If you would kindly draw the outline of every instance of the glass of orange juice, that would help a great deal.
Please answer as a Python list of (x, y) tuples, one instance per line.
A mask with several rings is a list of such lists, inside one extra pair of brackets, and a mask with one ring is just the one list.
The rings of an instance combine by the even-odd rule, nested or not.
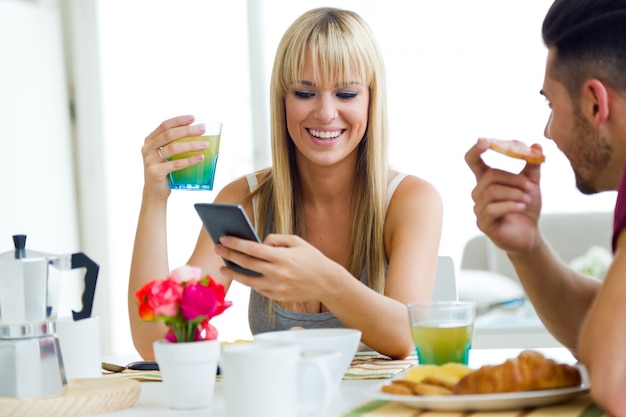
[(204, 159), (198, 164), (179, 170), (171, 172), (169, 176), (170, 189), (199, 190), (212, 190), (219, 151), (222, 125), (220, 122), (198, 120), (191, 124), (204, 124), (206, 131), (200, 136), (191, 136), (176, 140), (179, 141), (204, 141), (208, 142), (208, 147), (202, 151), (181, 153), (171, 157), (170, 160), (184, 159), (196, 154), (204, 154)]
[(419, 364), (432, 364), (439, 365), (450, 362), (467, 364), (472, 341), (476, 306), (475, 302), (461, 301), (443, 301), (441, 302), (417, 303), (408, 305), (408, 310), (412, 335), (415, 346)]

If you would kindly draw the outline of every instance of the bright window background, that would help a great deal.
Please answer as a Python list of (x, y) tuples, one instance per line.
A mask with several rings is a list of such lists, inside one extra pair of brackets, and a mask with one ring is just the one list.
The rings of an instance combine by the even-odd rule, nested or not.
[[(497, 0), (409, 2), (403, 0), (371, 1), (333, 1), (335, 7), (352, 9), (362, 15), (374, 29), (386, 60), (392, 135), (390, 157), (393, 167), (433, 182), (444, 199), (445, 215), (440, 254), (453, 256), (458, 268), (464, 244), (477, 233), (470, 195), (475, 179), (464, 161), (464, 152), (481, 136), (537, 142), (543, 145), (548, 160), (542, 169), (543, 212), (611, 211), (616, 193), (585, 197), (577, 191), (568, 161), (542, 133), (550, 111), (540, 95), (546, 52), (540, 37), (541, 23), (551, 1), (541, 0), (516, 4)], [(318, 1), (232, 0), (225, 2), (194, 0), (108, 0), (99, 2), (107, 186), (110, 233), (112, 292), (118, 295), (112, 313), (116, 331), (112, 343), (114, 352), (132, 352), (126, 313), (126, 286), (143, 182), (141, 148), (145, 136), (166, 118), (185, 113), (205, 114), (224, 123), (215, 190), (258, 167), (267, 166), (269, 152), (268, 131), (268, 84), (275, 48), (286, 27), (303, 11), (326, 4)], [(168, 221), (170, 267), (184, 264), (193, 248), (201, 224), (192, 208), (194, 202), (214, 200), (216, 192), (173, 192), (169, 202)], [(215, 321), (223, 341), (249, 337), (247, 322), (247, 289), (236, 285), (228, 295), (236, 305)], [(518, 170), (522, 167), (515, 161), (488, 154), (489, 161), (507, 169)]]

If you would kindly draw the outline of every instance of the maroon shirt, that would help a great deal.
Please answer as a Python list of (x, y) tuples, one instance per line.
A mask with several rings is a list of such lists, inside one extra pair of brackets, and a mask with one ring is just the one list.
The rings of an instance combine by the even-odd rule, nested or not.
[(620, 180), (614, 214), (614, 221), (612, 242), (612, 246), (613, 252), (615, 252), (617, 240), (621, 231), (626, 227), (626, 169), (624, 169)]

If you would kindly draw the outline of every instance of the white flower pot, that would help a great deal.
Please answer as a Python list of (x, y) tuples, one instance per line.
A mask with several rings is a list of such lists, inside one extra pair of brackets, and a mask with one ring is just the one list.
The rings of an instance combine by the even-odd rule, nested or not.
[(153, 345), (156, 360), (159, 366), (162, 380), (165, 386), (169, 401), (170, 408), (178, 410), (200, 409), (211, 407), (215, 384), (217, 368), (221, 350), (221, 343), (217, 340), (179, 343), (172, 343), (165, 340), (155, 341)]

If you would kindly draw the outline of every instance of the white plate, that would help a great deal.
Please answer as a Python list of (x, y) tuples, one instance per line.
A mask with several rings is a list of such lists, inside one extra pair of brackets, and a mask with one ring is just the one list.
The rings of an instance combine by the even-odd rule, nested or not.
[(577, 387), (549, 390), (543, 390), (511, 393), (441, 396), (412, 396), (387, 394), (381, 391), (382, 385), (387, 385), (388, 383), (378, 385), (368, 390), (368, 395), (375, 399), (399, 402), (408, 407), (419, 409), (427, 409), (437, 411), (480, 411), (516, 409), (536, 407), (550, 405), (562, 402), (589, 391), (589, 382), (586, 370), (583, 366), (579, 365), (581, 371), (582, 381), (581, 385)]

